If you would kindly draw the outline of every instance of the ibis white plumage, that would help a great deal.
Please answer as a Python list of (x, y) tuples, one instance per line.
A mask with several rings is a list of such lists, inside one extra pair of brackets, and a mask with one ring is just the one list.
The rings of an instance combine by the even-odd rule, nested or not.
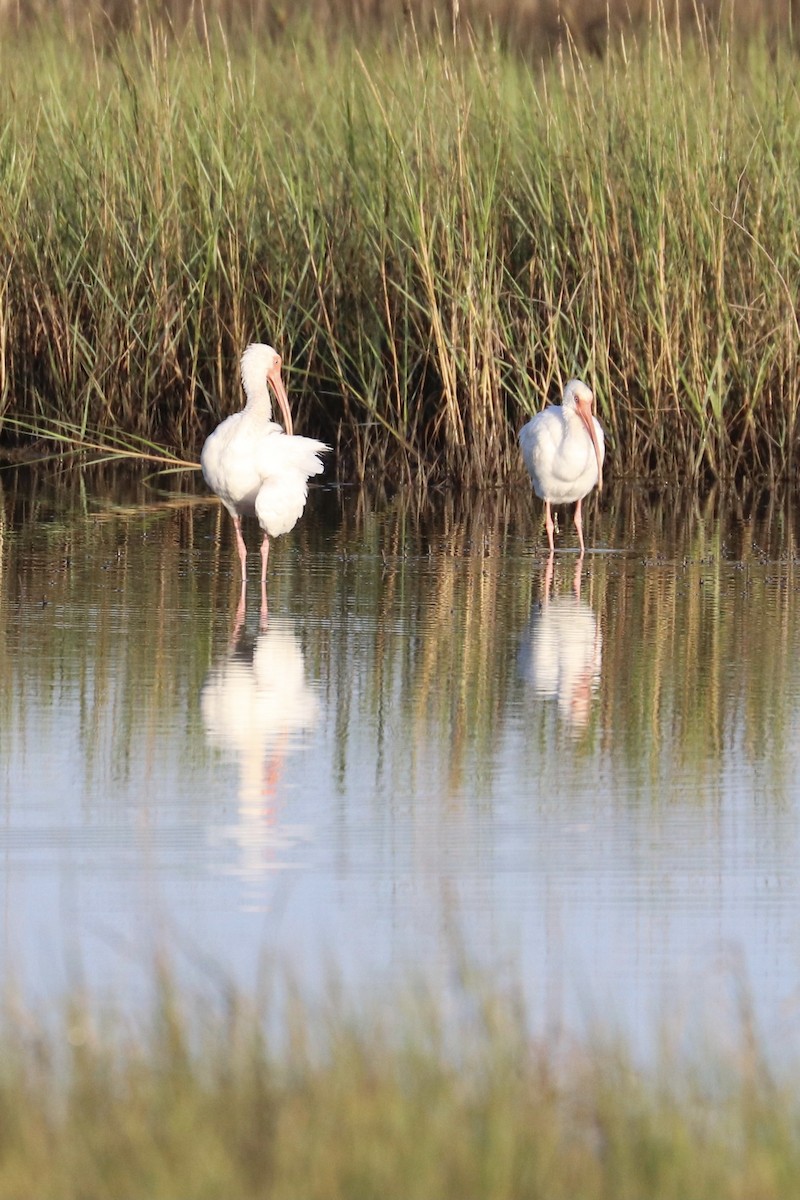
[(596, 485), (599, 493), (602, 488), (602, 471), (605, 451), (603, 430), (594, 415), (594, 397), (589, 387), (580, 380), (572, 378), (564, 388), (561, 405), (551, 405), (534, 416), (520, 431), (519, 438), (523, 458), (535, 492), (545, 503), (545, 522), (550, 550), (554, 550), (554, 524), (551, 511), (552, 504), (576, 504), (574, 519), (582, 556), (585, 552), (582, 525), (582, 500)]
[[(247, 400), (243, 410), (225, 419), (206, 440), (201, 455), (201, 466), (206, 483), (220, 498), (233, 519), (243, 582), (246, 578), (246, 546), (242, 535), (241, 520), (243, 516), (255, 515), (263, 532), (261, 551), (261, 583), (265, 584), (270, 539), (291, 530), (300, 518), (306, 503), (309, 477), (323, 472), (323, 464), (319, 456), (331, 448), (316, 440), (293, 435), (293, 425), (286, 392), (281, 375), (281, 356), (270, 346), (254, 342), (244, 351), (241, 361), (241, 377)], [(273, 420), (270, 386), (274, 391), (284, 422), (285, 430)]]

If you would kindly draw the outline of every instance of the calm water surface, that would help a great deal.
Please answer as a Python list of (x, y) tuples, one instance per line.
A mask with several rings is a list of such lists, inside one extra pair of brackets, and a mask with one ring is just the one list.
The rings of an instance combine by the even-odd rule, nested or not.
[(46, 1005), (79, 987), (135, 1004), (146, 995), (154, 956), (163, 952), (193, 986), (225, 979), (250, 990), (279, 968), (313, 998), (335, 975), (354, 995), (381, 998), (415, 977), (446, 986), (465, 960), (501, 980), (522, 985), (534, 1027), (609, 1022), (638, 1041), (664, 1021), (718, 1020), (746, 990), (767, 1039), (779, 1047), (800, 1034), (800, 514), (790, 496), (771, 506), (712, 497), (704, 503), (622, 491), (588, 522), (590, 552), (578, 570), (568, 517), (553, 564), (543, 555), (540, 509), (526, 493), (373, 500), (349, 490), (315, 490), (300, 528), (273, 545), (268, 618), (262, 628), (256, 554), (243, 606), (230, 522), (194, 477), (139, 478), (108, 469), (0, 473), (0, 746), (2, 967), (5, 984)]

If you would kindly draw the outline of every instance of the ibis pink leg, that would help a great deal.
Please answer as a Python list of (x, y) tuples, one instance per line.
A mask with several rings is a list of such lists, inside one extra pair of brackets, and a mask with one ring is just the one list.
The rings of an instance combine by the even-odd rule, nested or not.
[(582, 559), (585, 552), (584, 542), (582, 528), (582, 501), (580, 498), (577, 502), (575, 511), (574, 520), (575, 527), (577, 531), (580, 547), (580, 555)]
[(246, 547), (241, 530), (241, 519), (238, 515), (233, 517), (236, 536), (237, 548), (241, 565), (241, 573), (242, 581), (246, 582), (246, 562), (247, 554)]
[(549, 546), (551, 554), (554, 552), (554, 524), (551, 512), (550, 502), (546, 499), (545, 504), (545, 522), (548, 538)]

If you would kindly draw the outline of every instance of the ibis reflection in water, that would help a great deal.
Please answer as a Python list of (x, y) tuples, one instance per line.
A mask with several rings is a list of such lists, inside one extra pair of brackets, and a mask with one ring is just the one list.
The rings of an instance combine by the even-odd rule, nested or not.
[(596, 614), (590, 605), (581, 599), (583, 560), (579, 558), (574, 571), (571, 594), (554, 595), (554, 557), (551, 553), (544, 569), (541, 599), (535, 601), (528, 626), (520, 644), (518, 663), (521, 678), (541, 697), (556, 700), (560, 716), (576, 732), (588, 723), (592, 700), (600, 682), (602, 659), (602, 636)]
[(226, 656), (209, 670), (199, 699), (207, 740), (238, 764), (237, 825), (225, 833), (240, 846), (244, 874), (254, 874), (276, 864), (276, 852), (295, 841), (301, 832), (280, 820), (281, 777), (287, 758), (302, 747), (301, 735), (314, 727), (318, 719), (318, 698), (307, 681), (302, 647), (288, 619), (262, 621), (255, 637), (245, 628), (245, 589), (243, 585)]

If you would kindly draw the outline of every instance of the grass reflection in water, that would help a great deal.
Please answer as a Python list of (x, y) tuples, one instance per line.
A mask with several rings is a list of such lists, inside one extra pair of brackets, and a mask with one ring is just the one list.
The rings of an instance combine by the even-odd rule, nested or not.
[[(767, 785), (784, 790), (796, 723), (797, 545), (793, 501), (728, 511), (728, 498), (713, 495), (704, 503), (618, 491), (595, 519), (579, 581), (572, 553), (557, 554), (548, 574), (538, 507), (514, 491), (459, 496), (403, 493), (382, 502), (344, 490), (312, 493), (313, 519), (288, 544), (270, 594), (270, 617), (295, 620), (307, 672), (336, 728), (334, 778), (345, 775), (352, 723), (374, 729), (376, 784), (386, 787), (387, 740), (403, 745), (401, 771), (409, 774), (422, 759), (437, 761), (437, 788), (489, 797), (508, 720), (524, 718), (531, 755), (544, 758), (553, 739), (570, 736), (573, 755), (598, 759), (659, 800), (675, 781), (716, 775), (725, 754), (734, 750), (742, 762), (768, 764)], [(33, 696), (44, 702), (65, 687), (76, 697), (87, 773), (143, 760), (153, 729), (173, 726), (175, 713), (193, 710), (210, 666), (231, 638), (238, 600), (232, 546), (216, 536), (222, 513), (190, 478), (162, 498), (149, 483), (112, 471), (114, 501), (102, 499), (103, 471), (39, 481), (27, 471), (5, 473), (1, 600), (5, 633), (0, 645), (5, 725), (25, 737), (25, 707)], [(596, 626), (596, 649), (579, 721), (569, 730), (529, 677), (531, 638), (539, 636), (546, 591), (551, 605), (572, 601), (578, 581), (582, 616)], [(186, 732), (197, 740), (201, 723), (189, 722)], [(186, 751), (193, 760), (200, 751), (195, 740)]]

